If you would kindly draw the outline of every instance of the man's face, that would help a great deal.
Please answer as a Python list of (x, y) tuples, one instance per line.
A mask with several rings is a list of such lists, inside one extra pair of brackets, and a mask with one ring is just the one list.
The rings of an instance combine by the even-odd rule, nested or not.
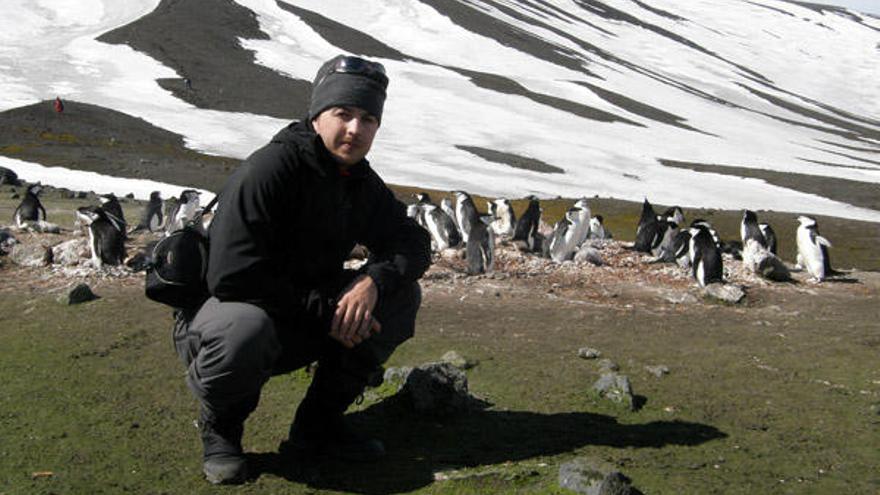
[(337, 161), (344, 166), (354, 165), (365, 157), (370, 149), (379, 126), (378, 119), (361, 108), (345, 106), (343, 107), (332, 107), (320, 113), (312, 122), (314, 128), (321, 137), (325, 146)]

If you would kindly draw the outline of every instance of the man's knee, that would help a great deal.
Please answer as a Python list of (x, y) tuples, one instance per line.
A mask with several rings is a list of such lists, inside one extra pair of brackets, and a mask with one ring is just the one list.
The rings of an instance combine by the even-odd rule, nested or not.
[(191, 331), (199, 337), (198, 351), (190, 365), (188, 383), (203, 399), (215, 394), (226, 396), (242, 396), (256, 392), (271, 375), (272, 369), (280, 353), (280, 347), (272, 320), (264, 310), (251, 304), (234, 302), (221, 302), (211, 298), (192, 321)]

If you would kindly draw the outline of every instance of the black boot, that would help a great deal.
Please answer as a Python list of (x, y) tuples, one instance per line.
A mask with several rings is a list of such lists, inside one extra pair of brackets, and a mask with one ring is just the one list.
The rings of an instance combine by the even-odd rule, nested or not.
[(244, 421), (256, 406), (257, 398), (242, 402), (233, 407), (226, 408), (221, 411), (214, 411), (203, 403), (200, 409), (199, 423), (204, 452), (203, 457), (203, 471), (207, 480), (213, 484), (241, 484), (247, 479), (247, 463), (241, 444), (244, 427)]
[(319, 365), (316, 375), (297, 411), (289, 432), (288, 439), (281, 443), (279, 449), (280, 453), (302, 459), (317, 457), (329, 457), (356, 462), (369, 462), (377, 460), (385, 455), (384, 445), (378, 440), (366, 438), (354, 430), (345, 419), (344, 412), (364, 390), (366, 383), (364, 379), (341, 370)]

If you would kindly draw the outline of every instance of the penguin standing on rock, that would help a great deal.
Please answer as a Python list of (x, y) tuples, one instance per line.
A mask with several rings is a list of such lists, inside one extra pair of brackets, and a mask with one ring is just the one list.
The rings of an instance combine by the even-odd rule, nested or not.
[(720, 250), (714, 241), (708, 228), (703, 227), (689, 228), (690, 237), (689, 246), (689, 255), (691, 259), (692, 273), (700, 286), (704, 287), (712, 283), (723, 283), (723, 263)]
[(537, 197), (531, 195), (526, 198), (530, 200), (527, 208), (520, 218), (517, 220), (513, 238), (514, 243), (522, 250), (529, 252), (539, 252), (542, 248), (542, 237), (538, 231), (540, 223), (541, 215), (540, 203)]
[(46, 211), (38, 197), (43, 188), (39, 182), (28, 187), (24, 197), (14, 212), (13, 219), (15, 226), (21, 228), (27, 222), (46, 221)]
[(117, 227), (117, 225), (101, 207), (93, 206), (77, 208), (77, 216), (81, 222), (87, 226), (89, 234), (89, 243), (92, 261), (96, 268), (101, 269), (104, 265), (117, 266), (122, 264), (126, 255), (124, 242), (125, 238), (125, 231)]
[(827, 276), (838, 273), (831, 269), (828, 247), (831, 247), (831, 243), (819, 234), (816, 220), (811, 217), (799, 216), (798, 220), (800, 224), (797, 230), (796, 237), (798, 253), (797, 257), (798, 265), (805, 267), (815, 281), (822, 282)]

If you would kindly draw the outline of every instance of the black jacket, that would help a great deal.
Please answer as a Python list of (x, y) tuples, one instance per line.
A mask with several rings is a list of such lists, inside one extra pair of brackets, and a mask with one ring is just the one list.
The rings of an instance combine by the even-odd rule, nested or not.
[(210, 293), (222, 301), (240, 301), (258, 305), (274, 317), (293, 318), (306, 295), (315, 288), (333, 298), (343, 275), (343, 263), (357, 242), (365, 245), (372, 255), (362, 270), (377, 283), (380, 299), (403, 284), (418, 280), (430, 264), (430, 238), (427, 232), (406, 215), (405, 207), (364, 160), (350, 167), (346, 176), (341, 175), (337, 164), (309, 124), (297, 121), (280, 131), (269, 143), (252, 154), (230, 177), (221, 192), (216, 213), (209, 230), (210, 250), (207, 280)]

